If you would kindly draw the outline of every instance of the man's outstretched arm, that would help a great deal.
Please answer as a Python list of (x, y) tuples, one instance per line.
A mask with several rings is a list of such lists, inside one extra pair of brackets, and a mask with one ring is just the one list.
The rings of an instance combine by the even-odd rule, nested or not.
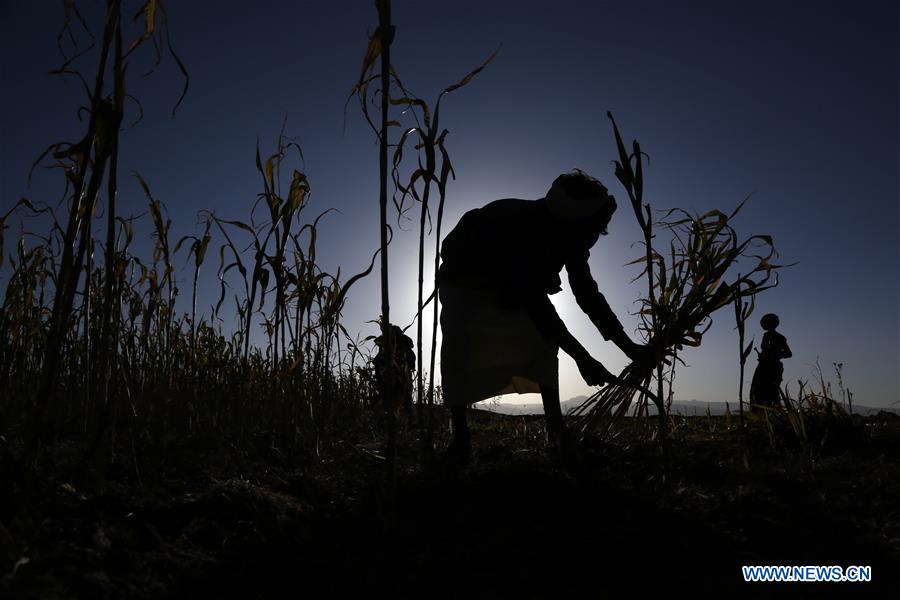
[(641, 361), (652, 360), (652, 350), (640, 344), (636, 344), (625, 332), (621, 323), (598, 288), (597, 284), (590, 273), (588, 262), (589, 253), (585, 251), (583, 255), (566, 263), (569, 283), (578, 305), (581, 309), (592, 321), (605, 340), (613, 341), (632, 361)]
[(565, 326), (549, 298), (542, 293), (525, 299), (523, 307), (544, 337), (556, 340), (560, 349), (574, 359), (581, 375), (588, 385), (601, 385), (614, 382), (616, 378), (575, 339)]

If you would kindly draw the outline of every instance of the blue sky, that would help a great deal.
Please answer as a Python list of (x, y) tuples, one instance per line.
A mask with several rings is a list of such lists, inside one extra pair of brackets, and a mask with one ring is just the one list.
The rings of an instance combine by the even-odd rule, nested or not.
[[(785, 380), (807, 379), (817, 359), (829, 376), (834, 362), (844, 363), (844, 377), (859, 404), (886, 406), (897, 403), (900, 360), (898, 202), (899, 13), (895, 2), (514, 2), (394, 2), (393, 64), (411, 90), (429, 101), (503, 45), (495, 61), (470, 84), (445, 98), (442, 111), (457, 180), (450, 185), (444, 227), (451, 227), (465, 211), (501, 197), (540, 198), (556, 175), (577, 166), (602, 179), (621, 202), (609, 230), (592, 251), (591, 270), (629, 332), (642, 282), (629, 284), (638, 271), (624, 265), (640, 253), (638, 228), (612, 171), (615, 149), (606, 111), (613, 111), (626, 138), (638, 138), (652, 160), (646, 172), (646, 197), (656, 209), (729, 210), (749, 194), (754, 194), (735, 224), (740, 234), (772, 234), (782, 262), (799, 264), (783, 271), (781, 286), (762, 295), (747, 336), (762, 337), (757, 318), (766, 312), (777, 312), (795, 357), (785, 362)], [(355, 103), (343, 110), (377, 15), (371, 2), (256, 2), (251, 5), (169, 2), (172, 41), (191, 74), (190, 90), (174, 121), (169, 114), (182, 86), (179, 73), (168, 56), (155, 74), (141, 79), (147, 58), (133, 70), (129, 91), (144, 104), (144, 122), (123, 132), (120, 211), (137, 214), (146, 210), (143, 195), (128, 173), (138, 170), (172, 214), (174, 239), (193, 232), (199, 210), (212, 209), (225, 218), (245, 218), (261, 186), (254, 165), (256, 139), (269, 152), (287, 114), (287, 132), (301, 144), (312, 189), (310, 212), (336, 208), (320, 227), (319, 252), (323, 268), (348, 275), (364, 268), (377, 244), (377, 146)], [(56, 174), (40, 172), (30, 190), (25, 179), (32, 161), (51, 142), (78, 139), (83, 129), (75, 113), (84, 100), (78, 83), (45, 75), (60, 62), (54, 41), (62, 17), (59, 2), (39, 1), (0, 4), (2, 87), (0, 209), (23, 197), (56, 203), (62, 186)], [(688, 351), (676, 384), (676, 398), (717, 401), (737, 398), (737, 343), (730, 310), (718, 314), (701, 348)], [(396, 322), (407, 325), (415, 311), (415, 223), (405, 222), (392, 248), (392, 313)], [(612, 369), (622, 368), (626, 358), (594, 331), (565, 288), (554, 300), (569, 327), (594, 355)], [(380, 307), (376, 276), (356, 286), (345, 311), (347, 329), (369, 336)], [(561, 359), (562, 398), (588, 393), (571, 360)], [(208, 264), (199, 306), (216, 302), (215, 260)], [(95, 17), (102, 2), (83, 2), (86, 15)], [(90, 74), (96, 60), (89, 56), (81, 66)]]

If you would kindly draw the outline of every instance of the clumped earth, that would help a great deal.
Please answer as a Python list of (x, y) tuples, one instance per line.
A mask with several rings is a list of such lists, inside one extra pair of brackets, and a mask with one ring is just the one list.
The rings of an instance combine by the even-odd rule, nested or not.
[[(804, 446), (776, 426), (773, 435), (757, 420), (744, 432), (723, 418), (697, 417), (676, 419), (666, 461), (634, 420), (612, 442), (585, 439), (578, 469), (564, 470), (546, 443), (541, 417), (503, 416), (473, 410), (474, 462), (457, 473), (438, 466), (422, 468), (414, 430), (403, 431), (399, 448), (396, 501), (391, 510), (382, 491), (383, 448), (373, 436), (339, 444), (314, 460), (292, 457), (264, 442), (173, 441), (164, 452), (148, 449), (117, 455), (104, 483), (78, 476), (76, 448), (62, 444), (52, 449), (30, 484), (13, 469), (14, 448), (4, 447), (3, 486), (0, 503), (0, 596), (14, 598), (300, 597), (360, 593), (408, 597), (598, 597), (605, 592), (807, 596), (880, 594), (900, 583), (900, 418), (885, 413), (864, 419)], [(872, 583), (743, 583), (740, 565), (872, 565)]]

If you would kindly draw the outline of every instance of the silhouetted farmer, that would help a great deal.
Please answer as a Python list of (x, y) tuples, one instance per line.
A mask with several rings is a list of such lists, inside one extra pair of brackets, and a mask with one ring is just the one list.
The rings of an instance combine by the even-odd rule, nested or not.
[(752, 410), (756, 410), (756, 406), (775, 406), (779, 403), (780, 387), (783, 376), (783, 367), (781, 359), (791, 357), (792, 353), (787, 343), (786, 338), (775, 330), (779, 324), (779, 319), (777, 315), (770, 313), (762, 317), (760, 323), (765, 332), (762, 339), (761, 348), (758, 352), (758, 364), (753, 376), (750, 393)]
[(577, 301), (605, 339), (612, 341), (633, 360), (652, 361), (652, 349), (632, 342), (591, 276), (588, 264), (589, 250), (605, 231), (616, 208), (615, 200), (601, 183), (579, 170), (558, 176), (545, 198), (537, 200), (501, 199), (467, 212), (443, 241), (439, 279), (442, 336), (441, 367), (444, 404), (450, 408), (455, 436), (446, 456), (451, 462), (467, 463), (472, 447), (466, 416), (466, 405), (506, 393), (541, 393), (549, 432), (556, 437), (564, 457), (573, 449), (565, 431), (560, 409), (557, 353), (560, 348), (575, 360), (582, 376), (588, 385), (602, 385), (616, 378), (573, 337), (559, 317), (548, 295), (561, 291), (560, 272), (565, 265), (569, 283)]

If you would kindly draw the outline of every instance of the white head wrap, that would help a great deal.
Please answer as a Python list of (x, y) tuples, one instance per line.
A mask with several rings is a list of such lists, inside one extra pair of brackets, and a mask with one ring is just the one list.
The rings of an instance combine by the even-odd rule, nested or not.
[(612, 199), (608, 194), (604, 197), (598, 197), (586, 199), (580, 199), (569, 196), (565, 191), (562, 184), (555, 181), (546, 196), (548, 209), (554, 218), (565, 221), (578, 221), (590, 218), (603, 210), (607, 209)]

